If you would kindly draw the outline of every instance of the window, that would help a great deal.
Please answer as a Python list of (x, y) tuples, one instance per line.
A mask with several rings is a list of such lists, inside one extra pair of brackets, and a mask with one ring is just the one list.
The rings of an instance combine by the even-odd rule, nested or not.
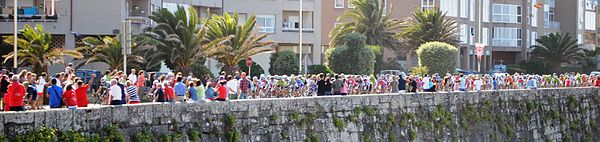
[(468, 6), (468, 1), (466, 0), (460, 0), (460, 17), (463, 18), (467, 18), (468, 12), (469, 11)]
[(433, 9), (435, 6), (435, 0), (421, 0), (421, 6), (422, 10), (431, 9)]
[(275, 33), (275, 15), (257, 15), (256, 18), (257, 23), (259, 27), (259, 32), (262, 33)]
[(482, 43), (485, 45), (489, 45), (488, 40), (489, 35), (488, 34), (488, 28), (482, 28)]
[(440, 2), (440, 10), (445, 13), (446, 13), (447, 16), (456, 17), (458, 16), (458, 0), (443, 0), (441, 1)]
[(483, 22), (489, 22), (490, 14), (490, 0), (483, 0)]
[(578, 34), (577, 37), (577, 44), (583, 44), (584, 42), (584, 38), (583, 34)]
[(519, 28), (493, 28), (492, 41), (492, 45), (495, 46), (509, 46), (516, 47), (521, 46), (521, 29)]
[(595, 10), (597, 5), (597, 0), (585, 0), (585, 9), (588, 10)]
[(532, 4), (531, 2), (532, 5), (530, 9), (531, 9), (531, 26), (536, 27), (538, 26), (537, 22), (538, 18), (537, 15), (538, 11), (537, 11), (538, 9), (533, 6), (537, 3), (537, 0), (532, 0)]
[[(585, 16), (584, 9), (582, 8), (578, 8), (578, 29), (583, 30), (584, 28), (584, 20)], [(583, 0), (579, 0), (580, 3), (579, 4), (580, 6), (578, 7), (584, 7), (585, 3), (585, 1)]]
[(537, 32), (533, 31), (531, 33), (531, 40), (530, 38), (531, 42), (530, 45), (533, 45), (531, 46), (536, 45), (537, 45), (536, 38), (537, 40)]
[(383, 6), (383, 16), (386, 16), (388, 11), (387, 6), (388, 2), (387, 4), (387, 0), (382, 0)]
[(355, 8), (355, 5), (350, 2), (352, 0), (348, 0), (348, 8)]
[(521, 21), (521, 7), (517, 5), (501, 4), (493, 4), (493, 15), (492, 20), (493, 22), (506, 23), (520, 23)]
[(344, 1), (345, 0), (334, 0), (335, 4), (335, 8), (344, 8), (344, 4), (345, 6)]
[(468, 40), (467, 25), (465, 24), (461, 24), (460, 27), (460, 38), (461, 44), (468, 44)]
[(470, 0), (470, 21), (475, 21), (475, 10), (476, 12), (475, 5), (475, 0)]
[(594, 12), (586, 11), (585, 14), (585, 29), (588, 30), (596, 30), (596, 13)]
[(544, 12), (544, 21), (555, 21), (554, 18), (555, 13), (554, 10), (555, 12), (554, 8), (550, 8), (549, 10)]
[(470, 45), (474, 45), (477, 41), (475, 41), (475, 31), (476, 33), (475, 28), (476, 27), (472, 26), (470, 28)]

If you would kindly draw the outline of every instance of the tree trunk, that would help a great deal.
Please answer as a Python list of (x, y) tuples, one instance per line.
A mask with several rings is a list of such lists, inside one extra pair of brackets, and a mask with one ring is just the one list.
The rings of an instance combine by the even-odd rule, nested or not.
[(227, 75), (232, 75), (232, 76), (236, 74), (234, 73), (240, 70), (240, 68), (236, 65), (225, 65), (223, 68), (223, 72), (224, 70)]
[(179, 66), (176, 72), (175, 73), (181, 72), (183, 76), (184, 75), (185, 76), (190, 75), (191, 71), (191, 66)]
[(410, 71), (412, 68), (412, 51), (408, 51), (410, 52), (406, 53), (406, 66), (405, 70)]
[(553, 64), (552, 68), (555, 74), (556, 73), (562, 73), (561, 68), (561, 64), (560, 63), (558, 64)]

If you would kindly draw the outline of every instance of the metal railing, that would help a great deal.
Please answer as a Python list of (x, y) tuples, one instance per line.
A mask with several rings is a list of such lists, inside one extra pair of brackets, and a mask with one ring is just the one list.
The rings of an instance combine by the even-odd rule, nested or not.
[(544, 21), (544, 26), (545, 28), (554, 29), (560, 29), (560, 22), (554, 21)]

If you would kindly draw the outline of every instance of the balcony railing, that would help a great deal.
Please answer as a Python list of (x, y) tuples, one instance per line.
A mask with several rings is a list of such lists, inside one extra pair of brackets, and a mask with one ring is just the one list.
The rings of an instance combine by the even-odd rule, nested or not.
[(554, 29), (560, 29), (560, 22), (554, 21), (544, 21), (544, 26), (545, 28)]
[[(18, 21), (25, 22), (54, 22), (58, 21), (59, 1), (55, 1), (51, 3), (48, 3), (42, 7), (19, 7), (17, 10), (17, 15)], [(12, 22), (14, 18), (14, 7), (2, 7), (0, 13), (0, 22)]]
[[(282, 31), (285, 32), (298, 32), (300, 31), (299, 28), (282, 28)], [(314, 32), (314, 29), (312, 28), (302, 28), (302, 30), (303, 32), (312, 33)]]

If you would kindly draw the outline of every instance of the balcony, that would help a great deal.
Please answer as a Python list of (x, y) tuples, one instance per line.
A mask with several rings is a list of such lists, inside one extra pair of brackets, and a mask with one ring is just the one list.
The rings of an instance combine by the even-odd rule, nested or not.
[[(60, 1), (56, 0), (19, 0), (17, 12), (18, 21), (23, 22), (56, 22), (58, 19), (58, 14), (60, 6)], [(0, 7), (0, 22), (12, 22), (14, 18), (14, 10), (15, 6), (14, 5), (13, 0), (0, 0), (0, 5), (4, 5), (4, 7)]]
[(553, 29), (560, 29), (560, 22), (554, 21), (544, 21), (544, 28)]
[[(283, 15), (282, 30), (284, 32), (299, 32), (300, 30), (300, 22), (299, 11), (283, 11)], [(302, 17), (302, 32), (306, 32), (310, 33), (314, 32), (313, 23), (313, 12), (311, 11), (304, 11)]]

